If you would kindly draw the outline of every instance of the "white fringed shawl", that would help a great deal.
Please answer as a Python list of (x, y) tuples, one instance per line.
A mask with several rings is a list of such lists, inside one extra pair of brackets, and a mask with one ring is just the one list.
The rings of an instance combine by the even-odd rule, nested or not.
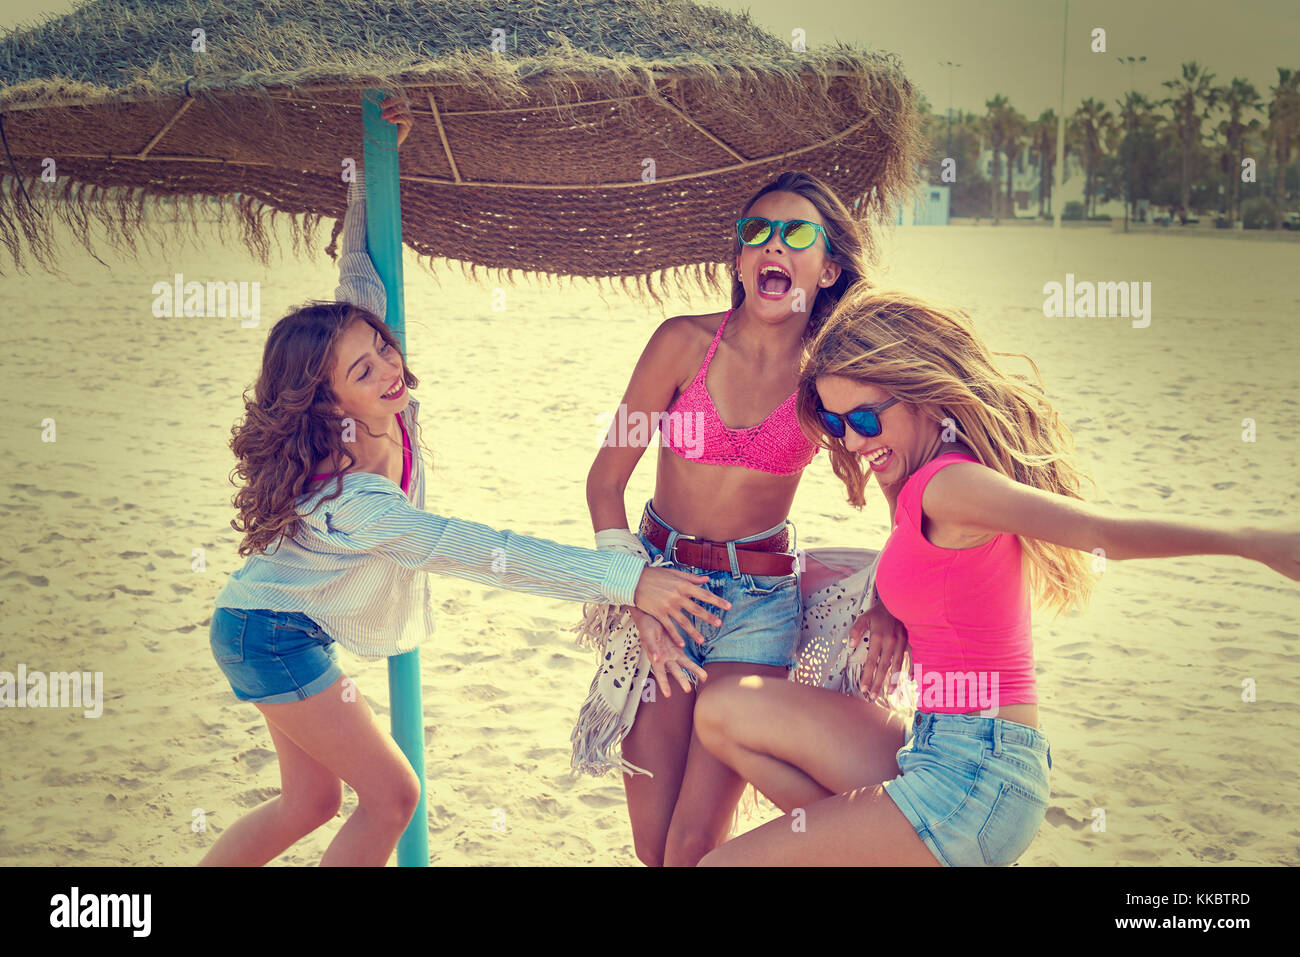
[[(653, 682), (650, 665), (629, 614), (620, 606), (585, 604), (583, 621), (574, 628), (579, 646), (594, 648), (600, 656), (599, 666), (572, 733), (571, 772), (599, 775), (615, 769), (627, 774), (652, 773), (627, 762), (621, 755), (621, 743), (632, 727), (647, 681)], [(791, 669), (790, 679), (861, 698), (860, 677), (870, 636), (850, 656), (847, 641), (850, 624), (870, 603), (879, 551), (849, 548), (825, 548), (801, 552), (806, 563), (799, 579), (805, 591), (801, 634), (797, 648), (797, 666)], [(910, 717), (914, 704), (903, 683), (904, 693), (879, 702)], [(658, 555), (652, 565), (669, 564)]]

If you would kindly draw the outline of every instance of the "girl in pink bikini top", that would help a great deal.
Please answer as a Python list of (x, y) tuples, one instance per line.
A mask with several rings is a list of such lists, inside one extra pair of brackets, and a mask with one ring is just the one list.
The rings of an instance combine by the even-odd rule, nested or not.
[[(769, 473), (786, 475), (799, 472), (809, 464), (817, 451), (817, 446), (804, 435), (796, 416), (797, 389), (757, 426), (731, 429), (722, 421), (707, 387), (708, 370), (728, 320), (734, 311), (734, 306), (720, 324), (696, 377), (670, 407), (665, 421), (661, 423), (662, 444), (683, 458), (703, 464), (736, 465)], [(684, 423), (692, 423), (702, 431), (702, 447), (690, 442), (692, 429)]]
[[(802, 607), (796, 563), (779, 560), (795, 550), (788, 513), (800, 475), (817, 451), (796, 420), (794, 385), (799, 347), (829, 315), (843, 293), (867, 268), (864, 234), (848, 208), (825, 184), (803, 173), (784, 173), (758, 191), (726, 227), (734, 236), (734, 274), (731, 303), (689, 384), (684, 353), (696, 356), (709, 318), (675, 317), (664, 322), (651, 338), (629, 381), (619, 413), (635, 431), (612, 427), (588, 475), (587, 496), (598, 546), (649, 555), (649, 547), (672, 553), (665, 560), (707, 570), (722, 590), (744, 603), (739, 614), (723, 615), (704, 652), (691, 657), (667, 630), (633, 609), (629, 614), (639, 648), (620, 644), (606, 651), (632, 668), (633, 680), (614, 689), (625, 695), (644, 665), (663, 700), (688, 694), (710, 675), (786, 675), (799, 636)], [(641, 705), (630, 727), (626, 702), (601, 690), (611, 662), (603, 660), (575, 735), (575, 766), (647, 769), (655, 778), (627, 785), (628, 810), (638, 857), (646, 863), (694, 864), (700, 855), (697, 836), (723, 834), (741, 793), (696, 756), (691, 717), (680, 720), (660, 706)], [(624, 490), (654, 433), (634, 423), (658, 420), (660, 440), (672, 453), (659, 452), (654, 496), (629, 529)], [(711, 384), (709, 372), (732, 317), (739, 314)], [(763, 418), (757, 425), (733, 429), (722, 419), (715, 396), (738, 424)], [(760, 369), (748, 357), (789, 356), (788, 369), (771, 360)], [(697, 469), (681, 462), (730, 468)]]

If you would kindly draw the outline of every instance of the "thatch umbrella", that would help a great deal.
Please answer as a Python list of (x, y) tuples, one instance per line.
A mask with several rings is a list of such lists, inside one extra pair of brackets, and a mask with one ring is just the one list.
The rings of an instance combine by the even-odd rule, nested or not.
[[(297, 240), (309, 239), (320, 217), (342, 217), (341, 162), (361, 155), (360, 89), (403, 89), (418, 120), (400, 158), (404, 241), (418, 254), (491, 269), (634, 280), (636, 289), (655, 295), (669, 275), (715, 284), (732, 251), (731, 219), (755, 188), (785, 168), (805, 169), (829, 183), (847, 204), (884, 219), (905, 196), (919, 155), (913, 90), (892, 57), (842, 46), (798, 52), (743, 17), (678, 0), (572, 0), (504, 6), (488, 2), (413, 0), (366, 2), (215, 0), (96, 0), (64, 16), (0, 40), (0, 111), (12, 159), (0, 156), (0, 238), (18, 261), (25, 245), (44, 265), (52, 265), (51, 220), (62, 217), (84, 236), (91, 219), (100, 219), (112, 241), (129, 243), (152, 225), (144, 210), (152, 197), (219, 197), (219, 213), (236, 216), (245, 244), (265, 263), (269, 247), (268, 212), (292, 213)], [(45, 156), (57, 160), (56, 186), (38, 180)], [(29, 205), (14, 186), (15, 167), (36, 205)]]
[[(248, 249), (266, 263), (275, 213), (292, 215), (295, 246), (310, 239), (321, 219), (343, 217), (345, 161), (365, 157), (369, 251), (388, 291), (388, 323), (403, 340), (401, 243), (419, 254), (496, 270), (508, 282), (515, 271), (622, 281), (657, 299), (665, 277), (717, 286), (719, 265), (729, 268), (733, 241), (729, 222), (755, 188), (789, 166), (815, 173), (864, 217), (884, 222), (910, 189), (920, 148), (913, 90), (892, 58), (839, 46), (826, 51), (795, 51), (741, 17), (679, 0), (574, 0), (503, 7), (489, 2), (410, 0), (362, 2), (215, 0), (95, 0), (66, 15), (0, 40), (0, 239), (22, 267), (25, 251), (52, 270), (54, 223), (62, 219), (91, 248), (89, 222), (99, 220), (113, 245), (133, 248), (136, 238), (161, 238), (166, 223), (149, 213), (161, 201), (183, 199), (197, 227), (196, 197), (216, 197), (219, 216), (234, 216)], [(393, 735), (422, 779), (421, 802), (398, 847), (398, 864), (428, 864), (419, 650), (389, 660)], [(378, 89), (401, 89), (419, 118), (397, 164), (394, 129), (379, 118)], [(42, 181), (46, 157), (55, 160), (53, 184)]]

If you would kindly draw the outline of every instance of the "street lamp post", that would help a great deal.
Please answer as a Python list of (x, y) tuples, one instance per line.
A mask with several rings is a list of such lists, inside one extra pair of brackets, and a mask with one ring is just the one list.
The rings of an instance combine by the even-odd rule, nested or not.
[(945, 156), (950, 158), (952, 154), (951, 147), (951, 124), (953, 68), (961, 68), (961, 64), (950, 61), (943, 61), (939, 65), (949, 67), (949, 100), (947, 114), (947, 143)]
[(1062, 189), (1064, 140), (1065, 104), (1065, 84), (1068, 43), (1068, 0), (1064, 1), (1060, 101), (1057, 125), (1056, 160), (1054, 172), (1053, 213), (1053, 228), (1058, 231), (1061, 227), (1062, 217), (1061, 211), (1063, 204), (1061, 193)]

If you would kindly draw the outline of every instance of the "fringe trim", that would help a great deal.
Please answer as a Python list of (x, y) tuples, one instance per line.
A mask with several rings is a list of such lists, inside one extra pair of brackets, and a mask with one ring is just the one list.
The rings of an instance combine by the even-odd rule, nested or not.
[[(641, 699), (641, 688), (651, 669), (630, 614), (622, 605), (588, 603), (583, 605), (583, 619), (570, 631), (577, 632), (576, 645), (597, 651), (598, 666), (586, 699), (579, 712), (571, 737), (572, 750), (571, 773), (601, 776), (615, 769), (626, 775), (653, 774), (626, 761), (621, 755), (621, 743), (630, 731)], [(605, 655), (617, 650), (621, 662), (625, 648), (634, 643), (639, 652), (638, 661), (624, 688), (611, 688), (604, 677)], [(669, 564), (662, 556), (657, 556), (651, 566), (665, 566)], [(620, 646), (611, 649), (611, 638), (616, 639)]]
[(628, 775), (643, 774), (653, 777), (653, 773), (633, 765), (622, 757), (620, 747), (622, 741), (631, 730), (632, 722), (623, 720), (623, 714), (615, 713), (598, 689), (599, 676), (593, 682), (588, 698), (580, 710), (576, 724), (571, 735), (572, 754), (571, 771), (574, 776), (582, 774), (601, 776), (614, 769)]

